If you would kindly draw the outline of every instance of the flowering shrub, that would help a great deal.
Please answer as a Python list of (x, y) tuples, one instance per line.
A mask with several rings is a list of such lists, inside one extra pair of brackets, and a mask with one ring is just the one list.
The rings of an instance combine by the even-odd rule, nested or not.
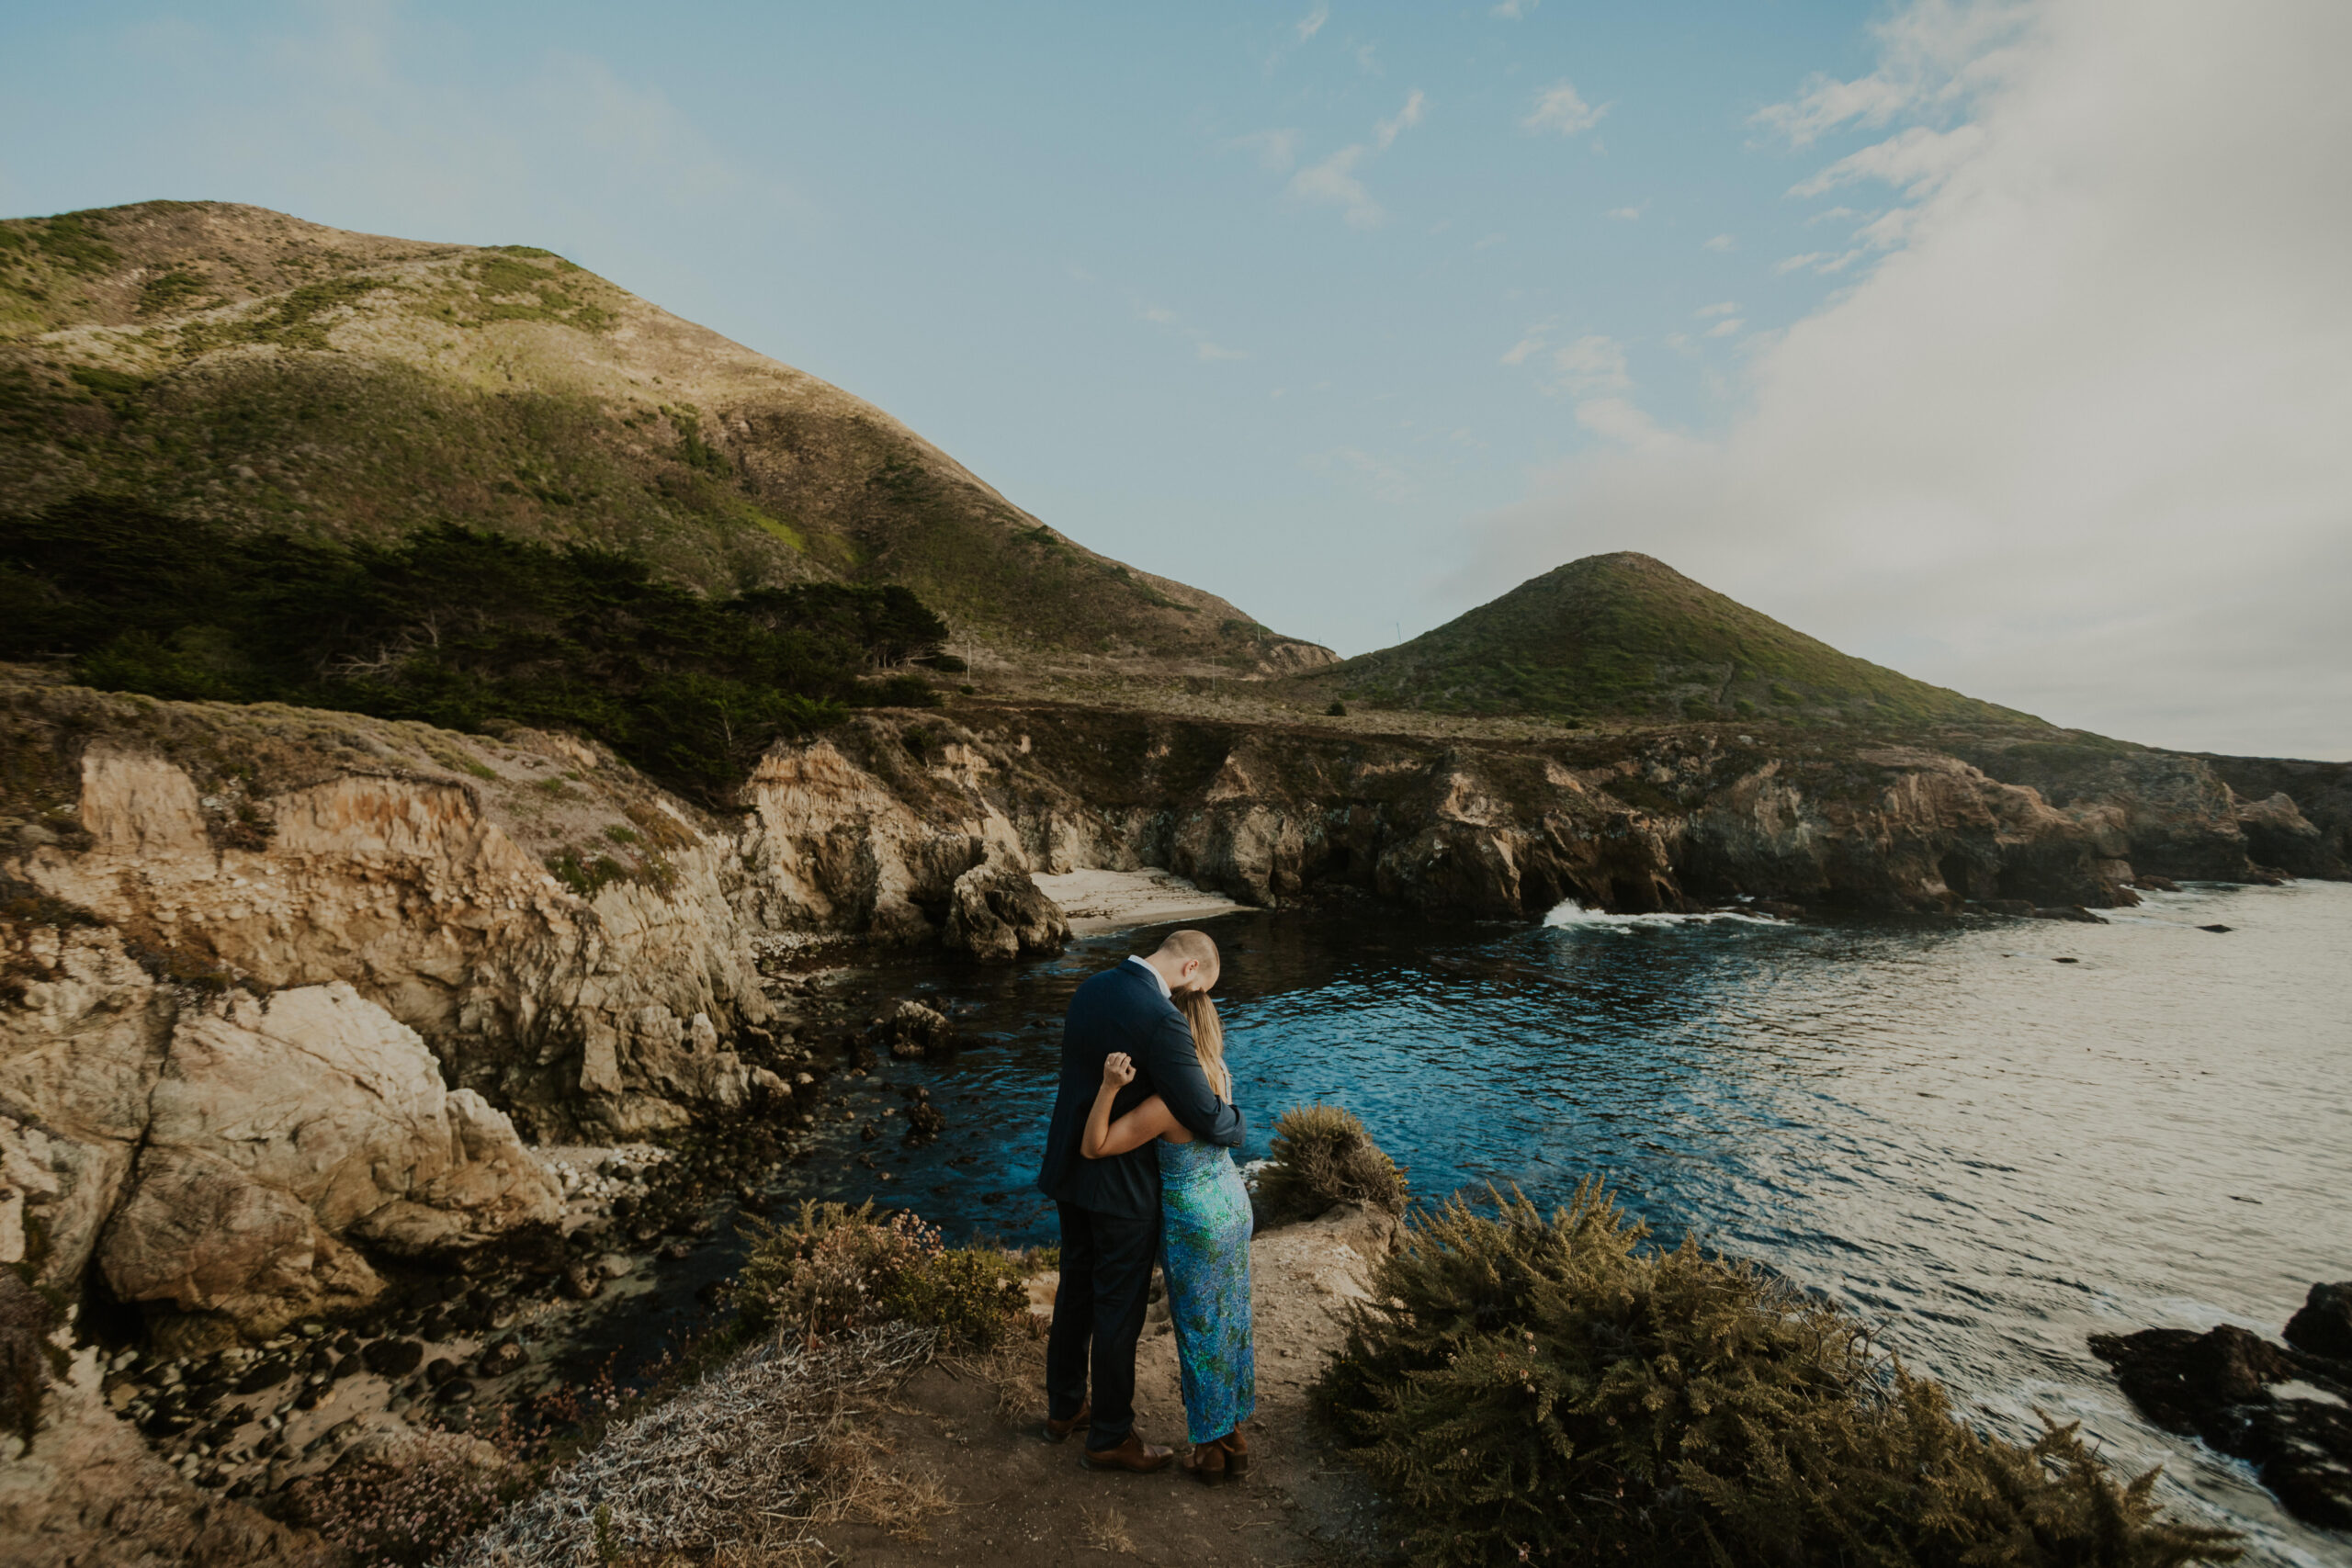
[(524, 1462), (526, 1447), (509, 1419), (503, 1419), (481, 1438), (430, 1432), (379, 1458), (349, 1458), (315, 1478), (296, 1483), (286, 1496), (292, 1521), (308, 1526), (349, 1554), (353, 1568), (418, 1568), (439, 1560), (467, 1537), (487, 1525), (534, 1483), (537, 1467)]
[(981, 1349), (992, 1345), (1026, 1302), (1019, 1269), (1008, 1256), (989, 1249), (945, 1249), (937, 1230), (910, 1213), (883, 1214), (869, 1201), (854, 1208), (838, 1203), (804, 1202), (790, 1224), (763, 1226), (730, 1291), (747, 1334), (783, 1330), (810, 1342), (858, 1327), (894, 1320), (943, 1329), (951, 1346)]

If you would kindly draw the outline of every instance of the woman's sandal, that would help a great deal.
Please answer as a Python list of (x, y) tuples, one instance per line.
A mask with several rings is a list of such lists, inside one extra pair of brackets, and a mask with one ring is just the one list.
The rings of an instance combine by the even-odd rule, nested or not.
[(1250, 1467), (1250, 1459), (1246, 1438), (1238, 1430), (1218, 1440), (1217, 1446), (1225, 1452), (1225, 1469), (1228, 1477), (1237, 1480), (1246, 1474)]
[(1194, 1445), (1183, 1462), (1183, 1469), (1196, 1480), (1206, 1485), (1216, 1485), (1229, 1479), (1227, 1451), (1221, 1440)]

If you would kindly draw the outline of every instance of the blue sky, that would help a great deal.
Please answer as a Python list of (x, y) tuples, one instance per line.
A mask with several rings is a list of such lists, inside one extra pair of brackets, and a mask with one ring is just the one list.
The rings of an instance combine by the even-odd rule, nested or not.
[[(2140, 604), (2211, 609), (2213, 579), (2149, 547), (2147, 507), (2117, 486), (2046, 516), (2020, 518), (2018, 496), (2072, 495), (2077, 480), (2000, 412), (2013, 386), (2162, 384), (2129, 326), (2062, 344), (2037, 311), (2079, 321), (2118, 293), (2115, 272), (2035, 254), (2033, 236), (2100, 214), (2075, 251), (2091, 254), (2139, 223), (2150, 178), (2233, 180), (2226, 169), (2117, 161), (2138, 122), (2199, 125), (2199, 107), (2157, 93), (2168, 60), (2317, 116), (2318, 155), (2342, 151), (2343, 124), (2277, 66), (2335, 43), (2331, 6), (2252, 0), (2226, 28), (2182, 0), (1914, 0), (1905, 5), (1301, 4), (1285, 5), (437, 6), (418, 4), (12, 6), (0, 24), (0, 211), (29, 214), (162, 197), (247, 200), (334, 225), (421, 238), (545, 244), (674, 310), (880, 403), (1055, 526), (1115, 556), (1220, 592), (1277, 627), (1354, 652), (1414, 634), (1531, 573), (1594, 549), (1639, 548), (1847, 648), (2059, 718), (2177, 742), (2352, 750), (2324, 702), (2255, 723), (2220, 686), (2199, 695), (2150, 671), (2143, 645), (2179, 634), (2084, 611), (2082, 585), (2130, 554)], [(2245, 505), (2230, 463), (2277, 479), (2278, 457), (2219, 430), (2166, 551), (2206, 528), (2280, 528), (2312, 570), (2341, 566), (2343, 475), (2322, 459), (2290, 500)], [(2225, 318), (2283, 244), (2315, 261), (2344, 206), (2314, 164), (2320, 231), (2251, 234), (2186, 284)], [(2232, 586), (2244, 608), (2201, 636), (2276, 680), (2345, 650), (2246, 637), (2280, 619), (2259, 576)], [(2151, 405), (2115, 431), (2099, 469), (2178, 455), (2165, 407)], [(2011, 595), (2018, 540), (2064, 536), (2038, 592)], [(2265, 343), (2242, 344), (2257, 399), (2295, 395)], [(2211, 378), (2211, 341), (2173, 346), (2168, 372)], [(2322, 301), (2291, 330), (2324, 348), (2343, 314)], [(2106, 78), (2144, 43), (2143, 103)]]

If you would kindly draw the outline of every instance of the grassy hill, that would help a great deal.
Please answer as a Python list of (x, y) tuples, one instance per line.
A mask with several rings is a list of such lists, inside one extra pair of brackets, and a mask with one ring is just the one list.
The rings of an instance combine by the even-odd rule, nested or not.
[(2018, 721), (2025, 716), (1843, 654), (1694, 581), (1648, 556), (1622, 552), (1580, 558), (1524, 582), (1502, 596), (1405, 644), (1352, 659), (1314, 677), (1311, 688), (1374, 705), (1457, 712), (1701, 718), (1833, 716), (1911, 721)]
[(808, 581), (905, 585), (948, 619), (956, 649), (974, 637), (1011, 653), (1049, 649), (1227, 673), (1310, 667), (1329, 655), (1272, 633), (1222, 599), (1099, 556), (1031, 517), (891, 416), (842, 390), (673, 316), (548, 252), (428, 243), (335, 231), (265, 209), (220, 203), (153, 202), (0, 224), (0, 514), (28, 515), (92, 491), (251, 535), (279, 530), (304, 541), (386, 544), (448, 522), (540, 544), (582, 544), (641, 558), (663, 580), (715, 595)]

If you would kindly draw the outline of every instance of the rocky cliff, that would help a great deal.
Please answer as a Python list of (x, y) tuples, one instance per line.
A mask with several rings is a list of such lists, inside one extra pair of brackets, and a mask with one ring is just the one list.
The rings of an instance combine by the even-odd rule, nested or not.
[(557, 1194), (521, 1138), (645, 1134), (723, 1110), (788, 1105), (802, 1050), (760, 964), (813, 941), (940, 943), (995, 961), (1058, 948), (1067, 927), (1030, 874), (1160, 866), (1259, 906), (1377, 897), (1438, 919), (1534, 919), (1566, 898), (1600, 909), (1679, 909), (1731, 900), (1884, 911), (2114, 906), (2140, 875), (2249, 876), (2249, 835), (2313, 832), (2288, 796), (2242, 804), (2206, 760), (2021, 731), (1855, 742), (1703, 725), (1515, 740), (1384, 736), (1331, 725), (1226, 722), (1133, 711), (967, 699), (948, 713), (879, 712), (765, 756), (729, 817), (673, 798), (592, 744), (523, 729), (480, 737), (318, 712), (111, 697), (22, 675), (0, 694), (6, 803), (0, 1011), (0, 1254), (70, 1300), (92, 1280), (175, 1334), (266, 1333), (289, 1319), (369, 1300), (387, 1262), (459, 1252), (548, 1220)]

